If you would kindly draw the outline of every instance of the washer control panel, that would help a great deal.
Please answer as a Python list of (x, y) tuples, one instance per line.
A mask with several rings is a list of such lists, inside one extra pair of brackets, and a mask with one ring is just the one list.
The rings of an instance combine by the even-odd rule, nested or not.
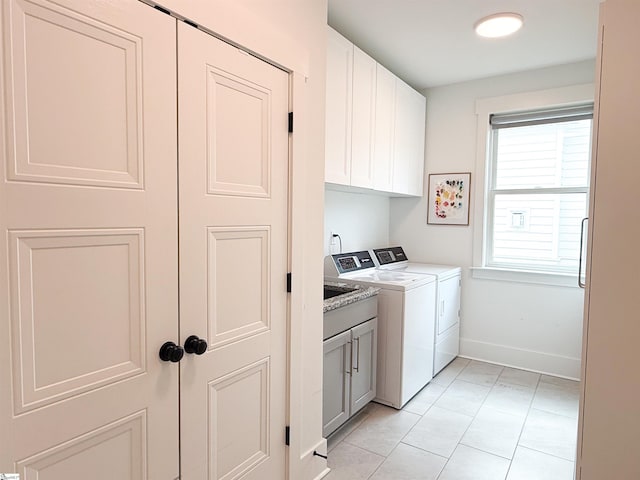
[[(330, 272), (325, 271), (325, 273), (330, 275), (335, 273), (342, 274), (363, 270), (375, 267), (374, 261), (368, 251), (359, 251), (357, 252), (344, 253), (338, 254), (334, 254), (329, 257), (331, 259), (330, 263), (332, 264), (334, 271)], [(327, 265), (325, 265), (325, 270), (327, 269)]]

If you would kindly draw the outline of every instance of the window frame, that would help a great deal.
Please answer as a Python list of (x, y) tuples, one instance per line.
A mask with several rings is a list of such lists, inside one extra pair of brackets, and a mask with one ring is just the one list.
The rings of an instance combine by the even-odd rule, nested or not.
[[(503, 114), (571, 107), (593, 103), (595, 91), (594, 84), (591, 83), (553, 89), (476, 100), (477, 130), (477, 147), (475, 185), (473, 225), (473, 264), (471, 272), (473, 278), (552, 285), (577, 287), (577, 273), (559, 273), (530, 269), (523, 269), (499, 265), (491, 266), (488, 262), (488, 252), (493, 215), (490, 214), (495, 195), (490, 196), (490, 187), (493, 183), (493, 167), (495, 160), (492, 146), (494, 130), (490, 124), (491, 114)], [(536, 193), (554, 193), (552, 187)], [(574, 189), (586, 190), (582, 187), (570, 187)], [(560, 188), (564, 193), (568, 188)]]

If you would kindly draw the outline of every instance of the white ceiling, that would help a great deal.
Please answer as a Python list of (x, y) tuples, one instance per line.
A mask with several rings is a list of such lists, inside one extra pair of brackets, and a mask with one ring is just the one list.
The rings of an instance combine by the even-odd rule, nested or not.
[[(328, 0), (329, 8), (328, 23), (380, 63), (418, 89), (590, 59), (595, 57), (596, 51), (599, 0)], [(498, 12), (517, 12), (524, 16), (524, 27), (517, 33), (501, 39), (483, 39), (474, 34), (473, 26), (480, 18)]]

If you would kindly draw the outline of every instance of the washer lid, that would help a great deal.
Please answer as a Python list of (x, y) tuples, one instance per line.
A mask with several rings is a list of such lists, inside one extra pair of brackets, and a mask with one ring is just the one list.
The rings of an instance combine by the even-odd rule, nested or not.
[(371, 270), (366, 272), (355, 272), (351, 274), (342, 275), (340, 279), (347, 279), (350, 281), (380, 286), (384, 288), (386, 286), (393, 286), (407, 288), (412, 288), (421, 285), (433, 282), (437, 278), (434, 276), (394, 271), (390, 270)]

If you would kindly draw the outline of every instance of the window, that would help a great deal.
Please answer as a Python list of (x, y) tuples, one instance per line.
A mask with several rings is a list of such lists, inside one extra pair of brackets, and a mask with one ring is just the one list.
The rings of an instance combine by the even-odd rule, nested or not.
[(489, 116), (490, 128), (488, 138), (488, 164), (486, 181), (484, 267), (554, 273), (577, 274), (580, 251), (581, 222), (587, 211), (593, 106), (589, 104), (562, 108), (532, 111), (521, 113), (493, 114)]

